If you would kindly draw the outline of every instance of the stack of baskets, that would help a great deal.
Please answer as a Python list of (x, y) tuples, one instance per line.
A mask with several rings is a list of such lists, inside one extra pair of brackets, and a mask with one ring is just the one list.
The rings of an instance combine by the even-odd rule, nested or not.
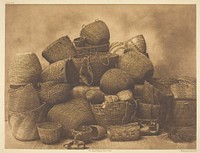
[(173, 107), (171, 123), (169, 129), (169, 136), (173, 141), (178, 142), (188, 142), (192, 141), (196, 139), (196, 90), (196, 81), (193, 79), (183, 77), (178, 79), (178, 83), (172, 84), (170, 87), (172, 92), (174, 96)]
[[(110, 33), (106, 24), (102, 20), (98, 20), (82, 27), (79, 37), (72, 42), (68, 36), (64, 36), (58, 39), (53, 42), (43, 50), (42, 55), (50, 64), (42, 70), (40, 63), (37, 57), (34, 53), (24, 54), (17, 54), (13, 62), (9, 73), (10, 79), (10, 86), (8, 107), (9, 111), (9, 123), (12, 132), (15, 138), (21, 140), (34, 140), (40, 138), (43, 143), (51, 144), (58, 142), (62, 137), (75, 139), (71, 143), (79, 142), (84, 145), (84, 141), (101, 139), (106, 137), (106, 130), (111, 141), (134, 141), (139, 139), (141, 135), (145, 135), (158, 134), (160, 126), (163, 129), (168, 123), (168, 117), (170, 110), (173, 110), (171, 125), (178, 131), (180, 127), (185, 126), (186, 131), (195, 126), (196, 90), (192, 81), (185, 80), (186, 84), (175, 84), (170, 87), (174, 95), (170, 92), (169, 87), (157, 80), (152, 79), (154, 71), (153, 65), (149, 58), (147, 51), (146, 43), (143, 35), (136, 36), (125, 42), (118, 42), (110, 44)], [(173, 95), (175, 99), (174, 104), (174, 109), (168, 109), (172, 101)], [(147, 126), (148, 130), (144, 131)]]

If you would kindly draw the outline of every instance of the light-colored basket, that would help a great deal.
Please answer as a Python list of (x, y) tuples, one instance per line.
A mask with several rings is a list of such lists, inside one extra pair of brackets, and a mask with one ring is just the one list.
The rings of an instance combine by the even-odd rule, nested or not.
[(139, 139), (140, 137), (140, 126), (136, 123), (131, 123), (129, 124), (120, 125), (110, 126), (108, 129), (108, 135), (111, 141), (134, 141)]
[(37, 124), (46, 121), (46, 117), (47, 113), (50, 108), (50, 107), (48, 104), (44, 103), (43, 104), (38, 107), (38, 108), (28, 111), (21, 112), (17, 112), (9, 111), (8, 114), (8, 120), (9, 126), (13, 135), (17, 140), (26, 141), (34, 140), (39, 139), (39, 137), (37, 129)]
[(11, 63), (11, 64), (9, 72), (9, 81), (10, 85), (24, 85), (30, 83), (37, 84), (40, 80), (40, 74), (42, 70), (42, 68), (38, 58), (35, 53), (17, 53)]
[(96, 20), (96, 21), (85, 26), (83, 24), (83, 27), (80, 33), (80, 36), (85, 38), (88, 43), (92, 45), (100, 45), (108, 43), (110, 38), (110, 34), (109, 30), (107, 26), (104, 22), (100, 20)]
[(54, 122), (43, 122), (45, 123), (41, 123), (37, 125), (38, 132), (40, 137), (41, 141), (46, 144), (54, 144), (60, 141), (62, 129), (62, 125), (58, 123)]
[(170, 88), (174, 96), (174, 99), (194, 99), (192, 100), (196, 99), (196, 83), (194, 82), (190, 82), (184, 79), (178, 79), (179, 83), (173, 84), (170, 86)]
[(59, 82), (65, 81), (65, 64), (67, 60), (61, 60), (56, 62), (52, 64), (51, 64), (44, 69), (41, 74), (41, 82), (54, 81), (61, 81)]
[(40, 106), (41, 105), (39, 97), (37, 91), (34, 89), (33, 84), (27, 84), (26, 86), (20, 87), (16, 89), (9, 89), (8, 95), (9, 94), (8, 108), (9, 110), (18, 112), (22, 111), (26, 111), (34, 109)]
[(70, 57), (73, 57), (76, 53), (75, 48), (73, 44), (68, 36), (64, 36), (60, 38), (52, 43), (42, 52), (42, 56), (50, 63), (53, 63), (60, 60), (66, 59)]
[(58, 104), (53, 106), (51, 110), (48, 113), (48, 121), (55, 122), (59, 122), (63, 127), (63, 136), (65, 136), (72, 137), (71, 130), (72, 129), (76, 129), (78, 126), (83, 125), (95, 124), (95, 119), (93, 115), (90, 107), (88, 103), (85, 99), (73, 99), (69, 101), (68, 101), (65, 103)]
[(108, 70), (115, 67), (118, 61), (118, 55), (107, 53), (99, 52), (95, 52), (97, 53), (93, 53), (86, 55), (80, 55), (76, 57), (73, 58), (74, 63), (76, 67), (79, 72), (80, 77), (83, 82), (87, 85), (99, 85), (102, 75)]
[(41, 100), (46, 102), (48, 103), (55, 104), (63, 102), (66, 102), (70, 95), (70, 90), (71, 88), (69, 84), (57, 82), (55, 81), (50, 81), (46, 82), (40, 84), (41, 89), (39, 91), (39, 96)]
[(91, 104), (91, 107), (94, 115), (99, 125), (106, 127), (110, 126), (111, 125), (120, 125), (124, 124), (129, 123), (132, 121), (135, 116), (137, 107), (137, 105), (135, 101), (119, 101), (115, 102), (109, 102), (105, 104)]

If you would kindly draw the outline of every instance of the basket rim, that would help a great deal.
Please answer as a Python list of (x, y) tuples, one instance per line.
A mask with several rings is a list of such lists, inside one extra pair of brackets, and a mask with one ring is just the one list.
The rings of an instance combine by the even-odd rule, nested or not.
[[(62, 126), (60, 123), (56, 122), (44, 122), (37, 124), (38, 131), (39, 130), (41, 129), (51, 131), (55, 130), (59, 130)], [(52, 128), (42, 128), (44, 127), (41, 127), (45, 125), (56, 125)]]

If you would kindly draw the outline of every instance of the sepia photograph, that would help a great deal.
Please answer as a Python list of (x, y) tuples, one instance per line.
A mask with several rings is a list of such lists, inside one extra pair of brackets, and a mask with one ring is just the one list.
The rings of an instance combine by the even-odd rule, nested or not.
[(4, 107), (4, 149), (17, 149), (64, 150), (68, 151), (73, 150), (100, 150), (104, 149), (108, 151), (117, 150), (186, 150), (196, 152), (198, 147), (197, 124), (198, 115), (197, 110), (197, 23), (197, 4), (191, 4), (59, 4), (20, 4), (6, 3), (5, 8), (5, 54)]

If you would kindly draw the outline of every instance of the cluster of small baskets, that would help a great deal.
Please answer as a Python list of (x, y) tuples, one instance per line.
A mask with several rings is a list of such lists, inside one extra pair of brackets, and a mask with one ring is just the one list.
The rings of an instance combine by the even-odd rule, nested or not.
[[(82, 27), (79, 38), (75, 38), (73, 43), (68, 36), (64, 36), (58, 39), (43, 50), (42, 55), (50, 64), (43, 70), (37, 57), (34, 53), (18, 53), (12, 62), (9, 74), (9, 80), (10, 84), (8, 108), (9, 112), (8, 122), (14, 138), (24, 141), (40, 139), (45, 143), (56, 143), (62, 138), (60, 137), (74, 139), (73, 143), (80, 141), (85, 143), (91, 140), (104, 139), (107, 135), (111, 141), (132, 141), (137, 140), (142, 136), (159, 134), (161, 128), (169, 132), (169, 136), (174, 142), (187, 141), (191, 141), (195, 139), (196, 119), (196, 81), (189, 78), (183, 78), (167, 80), (152, 78), (154, 70), (148, 54), (146, 51), (146, 43), (144, 37), (141, 35), (136, 36), (124, 42), (115, 42), (110, 44), (110, 33), (106, 24), (101, 19)], [(191, 133), (194, 133), (192, 138)]]

